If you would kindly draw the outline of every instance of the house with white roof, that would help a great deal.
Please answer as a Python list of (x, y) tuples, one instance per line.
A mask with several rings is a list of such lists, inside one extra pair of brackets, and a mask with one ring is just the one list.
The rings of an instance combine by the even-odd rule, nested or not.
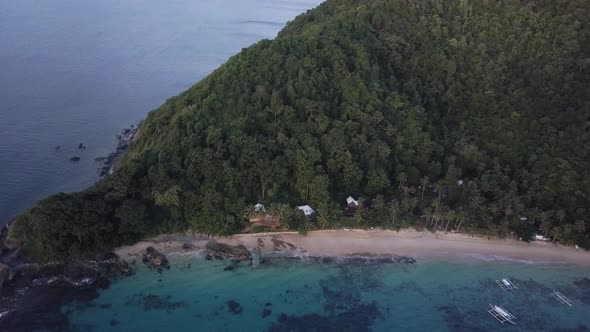
[(310, 216), (314, 214), (315, 212), (309, 205), (305, 205), (303, 206), (298, 206), (297, 208), (303, 212), (305, 216)]
[(359, 207), (358, 206), (358, 201), (356, 200), (351, 196), (349, 196), (346, 200), (347, 206), (353, 208)]

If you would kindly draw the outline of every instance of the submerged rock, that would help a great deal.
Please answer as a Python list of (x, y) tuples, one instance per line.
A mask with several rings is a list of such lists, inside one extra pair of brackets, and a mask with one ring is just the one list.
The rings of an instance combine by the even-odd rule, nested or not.
[(78, 156), (73, 156), (69, 159), (71, 160), (69, 161), (76, 162), (80, 161), (80, 157)]
[(211, 241), (206, 244), (206, 248), (208, 252), (208, 255), (216, 258), (220, 257), (225, 258), (229, 258), (234, 259), (240, 261), (251, 261), (251, 257), (250, 253), (245, 246), (241, 245), (234, 246), (221, 243), (215, 241)]
[(236, 315), (239, 314), (241, 314), (243, 310), (242, 306), (237, 302), (233, 300), (228, 300), (230, 301), (227, 301), (228, 310), (232, 313)]

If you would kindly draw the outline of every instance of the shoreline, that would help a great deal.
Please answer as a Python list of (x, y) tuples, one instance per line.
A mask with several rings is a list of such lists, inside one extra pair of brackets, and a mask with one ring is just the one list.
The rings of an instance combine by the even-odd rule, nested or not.
[(239, 234), (227, 237), (211, 237), (199, 234), (191, 235), (180, 234), (163, 235), (128, 246), (119, 247), (114, 252), (122, 259), (128, 262), (139, 260), (147, 247), (151, 246), (166, 255), (184, 253), (205, 249), (206, 243), (212, 240), (229, 245), (243, 245), (249, 250), (260, 250), (261, 256), (279, 254), (295, 257), (336, 257), (358, 255), (393, 255), (411, 257), (419, 262), (430, 261), (452, 261), (456, 262), (477, 261), (508, 261), (531, 264), (572, 264), (590, 267), (590, 252), (578, 251), (574, 248), (552, 243), (526, 242), (509, 239), (492, 239), (460, 233), (451, 233), (445, 234), (420, 231), (411, 228), (398, 231), (376, 229), (372, 230), (354, 229), (323, 230), (311, 231), (305, 237), (295, 232), (280, 232)]

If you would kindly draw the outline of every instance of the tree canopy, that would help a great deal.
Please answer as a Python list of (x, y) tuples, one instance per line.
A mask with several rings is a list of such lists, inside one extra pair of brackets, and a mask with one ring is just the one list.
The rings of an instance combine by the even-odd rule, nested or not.
[[(82, 193), (52, 195), (18, 217), (11, 230), (11, 238), (23, 240), (33, 255), (45, 259), (79, 255), (98, 249), (106, 249), (161, 232), (190, 230), (227, 235), (242, 230), (244, 209), (258, 202), (291, 206), (309, 204), (318, 209), (319, 222), (289, 213), (287, 226), (297, 229), (322, 228), (341, 222), (364, 226), (391, 226), (403, 222), (441, 229), (473, 230), (498, 235), (517, 234), (526, 239), (535, 231), (556, 240), (590, 247), (590, 126), (590, 26), (590, 2), (583, 0), (503, 0), (426, 0), (330, 0), (290, 22), (274, 40), (263, 40), (237, 54), (209, 76), (148, 115), (137, 138), (112, 175)], [(339, 206), (348, 195), (362, 197), (365, 203), (353, 218), (342, 218)]]

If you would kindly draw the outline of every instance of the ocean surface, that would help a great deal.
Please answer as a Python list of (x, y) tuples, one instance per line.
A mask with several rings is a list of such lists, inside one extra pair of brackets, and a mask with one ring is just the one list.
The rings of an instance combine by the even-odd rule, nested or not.
[[(143, 118), (167, 99), (185, 90), (244, 48), (264, 38), (274, 38), (287, 21), (319, 4), (321, 0), (124, 0), (20, 0), (16, 1), (0, 0), (0, 225), (38, 200), (52, 193), (76, 191), (89, 186), (98, 180), (96, 157), (105, 156), (115, 149), (118, 132)], [(78, 164), (69, 161), (71, 156), (81, 156)], [(84, 150), (77, 149), (80, 142), (88, 147)]]
[[(90, 297), (64, 304), (60, 310), (72, 331), (468, 331), (590, 331), (590, 269), (586, 267), (515, 261), (467, 257), (464, 262), (418, 262), (414, 264), (386, 262), (382, 259), (344, 258), (295, 260), (286, 258), (227, 271), (230, 263), (222, 261), (206, 261), (200, 254), (169, 256), (172, 268), (159, 273), (138, 262), (135, 275), (114, 281), (105, 289)], [(487, 313), (490, 304), (501, 305), (517, 317), (517, 325), (501, 324)], [(514, 292), (502, 290), (494, 281), (500, 277), (509, 277), (519, 288)], [(572, 299), (573, 307), (561, 304), (549, 295), (555, 289)], [(30, 320), (47, 319), (38, 313), (30, 316)]]

